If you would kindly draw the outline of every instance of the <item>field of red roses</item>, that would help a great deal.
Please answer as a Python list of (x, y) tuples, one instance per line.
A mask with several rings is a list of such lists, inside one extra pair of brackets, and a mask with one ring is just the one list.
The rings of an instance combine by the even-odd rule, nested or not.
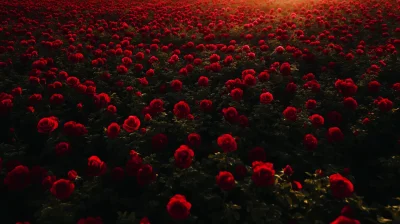
[(400, 2), (395, 0), (284, 0), (280, 1), (212, 0), (177, 1), (173, 0), (87, 0), (0, 0), (0, 224), (164, 224), (168, 223), (211, 224), (339, 224), (392, 223), (400, 218)]

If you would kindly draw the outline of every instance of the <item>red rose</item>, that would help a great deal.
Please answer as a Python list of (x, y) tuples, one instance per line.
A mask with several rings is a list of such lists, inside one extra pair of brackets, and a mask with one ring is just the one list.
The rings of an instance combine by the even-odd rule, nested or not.
[(354, 189), (354, 187), (351, 181), (339, 174), (332, 174), (329, 178), (330, 182), (330, 186), (332, 194), (335, 198), (339, 198), (340, 199), (352, 196)]
[(238, 113), (236, 109), (237, 108), (231, 107), (227, 107), (229, 108), (223, 108), (223, 110), (222, 110), (225, 120), (231, 123), (233, 123), (237, 121), (238, 119)]
[(13, 107), (13, 103), (12, 99), (2, 99), (4, 100), (0, 100), (0, 114), (6, 114), (11, 111)]
[(146, 113), (144, 119), (146, 121), (151, 121), (152, 120), (152, 116), (150, 114)]
[(47, 118), (43, 118), (38, 122), (37, 129), (39, 133), (50, 133), (54, 131), (54, 130), (58, 128), (58, 122), (56, 118), (54, 117), (45, 117)]
[(288, 83), (285, 89), (286, 92), (291, 93), (292, 93), (292, 94), (296, 92), (297, 89), (297, 85), (293, 82), (289, 82), (291, 83)]
[(209, 82), (208, 78), (204, 76), (200, 76), (198, 80), (198, 85), (204, 87), (208, 86), (208, 82)]
[(324, 125), (324, 119), (321, 115), (317, 114), (313, 114), (313, 115), (309, 117), (309, 119), (314, 127), (317, 128), (318, 128)]
[(270, 76), (268, 72), (266, 71), (262, 71), (264, 72), (261, 72), (258, 76), (259, 81), (264, 82), (269, 80), (270, 78)]
[(173, 112), (174, 114), (178, 119), (187, 118), (187, 117), (190, 113), (190, 108), (188, 104), (184, 101), (180, 101), (174, 105)]
[(372, 121), (367, 117), (362, 120), (362, 124), (366, 125), (370, 123)]
[(243, 81), (246, 85), (250, 86), (254, 86), (255, 85), (257, 81), (254, 75), (250, 74), (246, 74), (243, 79)]
[(352, 219), (348, 217), (341, 215), (332, 222), (329, 224), (360, 224), (360, 222), (358, 220)]
[(55, 105), (59, 105), (63, 103), (64, 101), (64, 96), (61, 94), (53, 94), (50, 98), (50, 103)]
[(150, 109), (153, 113), (159, 113), (163, 111), (164, 111), (163, 104), (164, 106), (164, 102), (160, 99), (153, 99), (150, 103), (149, 105)]
[(274, 185), (275, 181), (275, 176), (274, 178), (275, 172), (275, 171), (273, 168), (273, 164), (271, 163), (260, 163), (254, 166), (253, 167), (253, 172), (252, 179), (255, 185), (257, 186), (264, 187)]
[(265, 148), (260, 147), (257, 147), (253, 148), (253, 149), (249, 151), (248, 155), (249, 159), (251, 162), (258, 161), (265, 161), (266, 159), (266, 153), (264, 149)]
[(317, 138), (311, 134), (306, 134), (303, 140), (303, 143), (307, 150), (311, 151), (317, 148), (318, 142)]
[(13, 96), (18, 96), (22, 94), (22, 88), (21, 87), (18, 87), (14, 88), (11, 92)]
[(70, 145), (68, 142), (62, 142), (58, 143), (55, 147), (55, 151), (57, 156), (63, 156), (71, 152)]
[(140, 221), (139, 224), (150, 224), (150, 222), (148, 218), (147, 217), (143, 217)]
[(201, 136), (199, 134), (195, 133), (191, 133), (190, 135), (189, 133), (187, 140), (189, 145), (193, 147), (197, 147), (201, 145)]
[(229, 134), (224, 134), (219, 137), (218, 136), (217, 142), (218, 146), (222, 148), (222, 149), (225, 153), (232, 152), (237, 150), (237, 144), (234, 138)]
[(86, 127), (82, 124), (78, 123), (74, 121), (69, 121), (64, 124), (64, 126), (63, 130), (66, 135), (75, 136), (79, 137), (80, 136), (87, 134), (88, 131), (87, 131)]
[(372, 81), (368, 83), (368, 91), (372, 93), (374, 93), (379, 92), (381, 85), (378, 81)]
[(42, 95), (40, 94), (34, 94), (30, 96), (28, 100), (28, 102), (31, 106), (32, 105), (36, 104), (42, 101)]
[(72, 181), (76, 180), (76, 179), (78, 176), (77, 172), (74, 170), (69, 170), (67, 176), (68, 174), (68, 179)]
[(108, 126), (107, 131), (107, 136), (110, 138), (116, 138), (119, 134), (121, 130), (119, 124), (118, 124), (114, 122), (115, 123), (112, 123)]
[(280, 72), (283, 76), (287, 76), (291, 75), (291, 67), (289, 63), (285, 62), (281, 64), (280, 68)]
[(103, 175), (106, 171), (107, 170), (107, 166), (105, 162), (101, 161), (99, 157), (95, 156), (90, 156), (88, 160), (88, 169), (87, 171), (89, 176), (99, 176)]
[(154, 69), (148, 69), (150, 70), (146, 71), (146, 76), (151, 77), (152, 75), (153, 77), (155, 73)]
[(343, 140), (344, 139), (344, 135), (340, 129), (341, 128), (336, 127), (332, 127), (328, 129), (327, 138), (328, 136), (328, 141), (331, 142), (338, 142)]
[(108, 94), (104, 93), (99, 93), (101, 94), (96, 94), (94, 97), (94, 103), (95, 103), (97, 107), (101, 108), (102, 107), (107, 107), (108, 105), (111, 101), (111, 100)]
[(283, 114), (285, 118), (286, 119), (290, 121), (296, 121), (297, 117), (297, 109), (294, 107), (293, 107), (290, 106), (286, 108), (283, 112)]
[(141, 123), (138, 117), (134, 116), (129, 116), (124, 122), (123, 126), (122, 126), (125, 131), (129, 133), (133, 132), (139, 129)]
[(293, 181), (292, 184), (292, 190), (297, 191), (301, 190), (303, 187), (301, 183), (297, 181)]
[(156, 179), (156, 175), (153, 170), (153, 167), (150, 165), (148, 164), (144, 164), (146, 165), (141, 166), (137, 173), (137, 178), (138, 184), (142, 186), (145, 185), (146, 185), (152, 182)]
[(216, 182), (217, 184), (222, 190), (227, 191), (228, 191), (234, 188), (235, 184), (235, 180), (233, 175), (232, 174), (232, 173), (225, 171), (220, 171), (218, 175), (216, 177)]
[(289, 165), (287, 165), (283, 170), (284, 174), (288, 176), (291, 176), (294, 172), (291, 166)]
[(190, 215), (191, 203), (189, 203), (183, 195), (176, 194), (176, 195), (171, 198), (167, 205), (167, 210), (169, 214), (173, 219), (178, 220), (183, 220), (187, 218)]
[(208, 100), (204, 99), (206, 100), (201, 100), (199, 106), (200, 104), (200, 109), (205, 112), (207, 112), (211, 111), (212, 107), (212, 101), (210, 100)]
[(7, 185), (8, 189), (13, 190), (22, 190), (27, 187), (31, 183), (30, 174), (28, 167), (22, 165), (18, 165), (13, 169), (9, 172), (7, 174), (4, 180), (4, 184)]
[(63, 200), (69, 198), (73, 192), (75, 187), (74, 183), (73, 183), (69, 180), (63, 179), (61, 179), (54, 182), (50, 190), (51, 193), (57, 198)]
[(249, 122), (248, 118), (244, 115), (240, 115), (238, 118), (239, 124), (241, 127), (247, 127), (249, 126)]
[(314, 100), (312, 99), (308, 99), (310, 100), (307, 100), (305, 105), (307, 109), (315, 109), (317, 105), (317, 102)]
[(168, 145), (168, 137), (164, 134), (160, 133), (152, 137), (152, 143), (151, 141), (152, 147), (152, 148), (156, 150), (160, 150), (164, 148)]
[(269, 92), (264, 92), (266, 93), (262, 93), (260, 96), (260, 103), (263, 104), (268, 104), (272, 102), (273, 100), (273, 95)]
[(171, 85), (170, 83), (172, 89), (177, 92), (182, 90), (182, 86), (183, 86), (181, 81), (179, 80), (175, 80), (171, 81)]
[(186, 168), (190, 167), (191, 164), (194, 156), (194, 153), (192, 149), (185, 145), (181, 145), (174, 153), (175, 163), (176, 166), (183, 169)]
[(243, 95), (243, 90), (239, 88), (234, 88), (236, 89), (231, 90), (230, 94), (233, 100), (238, 101), (240, 101), (242, 99)]
[(382, 98), (384, 99), (380, 99), (377, 103), (378, 107), (379, 108), (381, 112), (389, 112), (393, 107), (393, 102), (386, 98)]
[(103, 224), (103, 222), (101, 218), (99, 217), (93, 218), (95, 217), (89, 217), (85, 218), (81, 218), (77, 223), (78, 224)]
[(130, 156), (130, 157), (126, 164), (125, 169), (126, 171), (128, 176), (136, 176), (138, 171), (142, 166), (143, 164), (143, 160), (140, 156), (139, 154), (135, 153), (131, 155)]
[(117, 112), (117, 108), (113, 105), (109, 105), (107, 108), (107, 112), (111, 114), (115, 114)]
[(50, 189), (51, 188), (53, 184), (56, 180), (57, 179), (56, 176), (52, 175), (48, 175), (50, 176), (45, 177), (42, 182), (42, 186), (46, 189)]
[(350, 97), (346, 97), (343, 101), (344, 106), (349, 109), (354, 110), (356, 110), (357, 106), (358, 108), (358, 104), (357, 102), (354, 98)]
[(342, 94), (347, 97), (348, 96), (356, 95), (354, 94), (356, 93), (358, 88), (357, 86), (352, 79), (348, 78), (349, 79), (341, 80), (340, 79), (335, 82), (335, 86), (341, 94)]

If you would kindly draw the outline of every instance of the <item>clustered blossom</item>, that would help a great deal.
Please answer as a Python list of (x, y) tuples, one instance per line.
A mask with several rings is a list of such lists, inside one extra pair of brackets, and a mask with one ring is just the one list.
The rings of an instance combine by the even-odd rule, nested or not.
[[(6, 213), (4, 224), (22, 217), (34, 217), (30, 209), (41, 206), (40, 218), (53, 216), (53, 209), (65, 207), (65, 215), (78, 224), (97, 223), (111, 223), (116, 214), (101, 214), (102, 208), (113, 204), (112, 212), (122, 209), (134, 209), (140, 224), (159, 223), (160, 209), (171, 219), (163, 222), (210, 222), (226, 223), (227, 216), (239, 222), (261, 222), (258, 216), (276, 214), (289, 223), (297, 223), (293, 209), (296, 203), (296, 212), (304, 216), (304, 223), (310, 222), (309, 211), (315, 211), (315, 199), (326, 205), (334, 205), (356, 200), (361, 208), (364, 202), (356, 196), (356, 187), (371, 189), (353, 179), (362, 178), (363, 165), (375, 164), (382, 158), (395, 158), (400, 133), (397, 127), (400, 83), (396, 75), (400, 45), (399, 7), (393, 2), (316, 1), (310, 4), (289, 0), (281, 4), (273, 3), (265, 9), (263, 2), (243, 1), (239, 7), (226, 0), (203, 0), (194, 2), (157, 0), (133, 2), (118, 0), (108, 3), (97, 0), (81, 1), (3, 1), (0, 10), (4, 18), (0, 25), (0, 73), (5, 74), (0, 81), (0, 148), (0, 169), (4, 186), (0, 192), (9, 203), (10, 218)], [(330, 220), (322, 220), (333, 224), (361, 224), (356, 215), (357, 210), (347, 205)], [(279, 212), (260, 208), (258, 199), (267, 196), (274, 202), (284, 199)], [(16, 200), (21, 196), (35, 202), (11, 203), (15, 194)], [(14, 210), (28, 211), (19, 217), (12, 217)], [(388, 174), (378, 176), (398, 178), (391, 169)], [(285, 207), (286, 202), (299, 198), (302, 202), (290, 202), (290, 208)], [(359, 147), (365, 147), (358, 162)], [(43, 223), (57, 223), (57, 220), (44, 220)], [(392, 192), (382, 192), (386, 195), (393, 197)], [(318, 188), (308, 185), (318, 182)], [(328, 207), (330, 215), (335, 207)], [(249, 205), (239, 204), (248, 200)], [(309, 169), (317, 169), (313, 175)], [(16, 223), (30, 224), (22, 220)]]

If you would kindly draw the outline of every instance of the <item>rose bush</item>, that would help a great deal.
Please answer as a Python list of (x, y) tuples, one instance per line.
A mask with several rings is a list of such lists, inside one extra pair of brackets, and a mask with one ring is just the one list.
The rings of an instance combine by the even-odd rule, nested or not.
[(196, 0), (191, 2), (167, 0), (132, 1), (76, 0), (53, 0), (23, 1), (0, 0), (0, 140), (0, 188), (2, 223), (78, 224), (91, 223), (301, 223), (390, 223), (400, 217), (398, 183), (400, 175), (400, 119), (398, 107), (400, 99), (399, 60), (400, 40), (400, 3), (394, 0), (334, 1), (258, 1)]

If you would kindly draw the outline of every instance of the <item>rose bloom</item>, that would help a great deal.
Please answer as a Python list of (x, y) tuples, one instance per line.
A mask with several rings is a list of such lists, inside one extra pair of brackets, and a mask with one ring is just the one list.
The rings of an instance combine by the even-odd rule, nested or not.
[(230, 107), (226, 108), (222, 108), (224, 109), (222, 110), (225, 120), (229, 122), (230, 123), (235, 123), (238, 119), (239, 114), (238, 113), (235, 107)]
[(317, 114), (313, 114), (313, 115), (309, 117), (309, 119), (314, 127), (317, 128), (318, 128), (324, 125), (324, 119), (321, 115)]
[(192, 205), (186, 200), (185, 196), (177, 194), (171, 198), (167, 205), (167, 210), (170, 216), (175, 220), (183, 220), (187, 218), (190, 214), (190, 210)]
[(286, 108), (283, 112), (283, 114), (285, 118), (286, 119), (290, 121), (296, 121), (297, 117), (297, 109), (294, 107), (293, 107), (290, 106)]
[(175, 165), (180, 168), (186, 168), (190, 167), (191, 164), (194, 156), (194, 153), (192, 149), (185, 145), (181, 145), (175, 152), (174, 155), (175, 161)]
[(351, 181), (339, 174), (332, 174), (329, 178), (330, 183), (330, 187), (332, 194), (335, 198), (339, 198), (339, 199), (348, 197), (352, 196), (354, 189), (354, 187)]
[(317, 148), (318, 142), (317, 138), (311, 134), (306, 134), (303, 140), (303, 143), (306, 149), (310, 151), (311, 151)]
[(120, 131), (120, 126), (116, 123), (111, 123), (108, 127), (106, 132), (108, 137), (111, 138), (115, 138), (119, 135)]
[(28, 167), (22, 165), (18, 165), (9, 172), (7, 174), (4, 180), (4, 184), (8, 187), (9, 190), (22, 190), (29, 186), (30, 182), (31, 184), (30, 173)]
[(262, 93), (260, 96), (260, 103), (263, 104), (268, 104), (272, 102), (273, 100), (273, 95), (269, 92), (264, 92), (266, 93)]
[(122, 126), (125, 131), (129, 133), (133, 132), (139, 129), (141, 123), (138, 117), (134, 116), (129, 116), (124, 122)]
[(106, 171), (107, 170), (107, 166), (105, 162), (101, 161), (99, 157), (95, 156), (90, 156), (88, 160), (88, 169), (87, 171), (89, 176), (99, 176), (103, 175)]
[(57, 118), (53, 117), (45, 117), (47, 118), (43, 118), (38, 122), (37, 129), (39, 133), (50, 133), (54, 131), (54, 130), (58, 128), (58, 123)]
[(188, 135), (187, 140), (189, 145), (195, 147), (197, 147), (201, 145), (201, 136), (199, 134), (195, 133), (192, 133)]
[(70, 196), (73, 192), (75, 188), (75, 187), (74, 183), (69, 180), (63, 179), (61, 179), (54, 182), (50, 190), (50, 191), (53, 195), (59, 199), (63, 200), (69, 198)]
[(184, 101), (180, 101), (174, 105), (173, 112), (176, 117), (180, 119), (185, 118), (190, 114), (190, 108), (188, 104)]
[(219, 137), (218, 136), (217, 142), (218, 146), (222, 148), (222, 149), (225, 153), (232, 152), (237, 150), (237, 144), (235, 139), (229, 134), (224, 134)]
[(275, 181), (275, 170), (273, 169), (273, 165), (272, 163), (254, 162), (253, 172), (252, 179), (255, 185), (257, 186), (264, 187), (274, 185)]
[(332, 127), (328, 129), (327, 138), (328, 136), (328, 141), (331, 142), (339, 142), (343, 140), (344, 139), (344, 135), (340, 129), (341, 128), (336, 127)]
[(223, 190), (228, 191), (234, 188), (235, 184), (235, 180), (233, 175), (232, 174), (232, 173), (225, 171), (220, 171), (218, 175), (216, 177), (216, 182), (219, 187)]
[(156, 177), (156, 172), (155, 174), (153, 168), (151, 165), (147, 164), (146, 164), (142, 166), (141, 167), (137, 173), (137, 180), (139, 185), (142, 186), (149, 184), (154, 181), (155, 181)]

